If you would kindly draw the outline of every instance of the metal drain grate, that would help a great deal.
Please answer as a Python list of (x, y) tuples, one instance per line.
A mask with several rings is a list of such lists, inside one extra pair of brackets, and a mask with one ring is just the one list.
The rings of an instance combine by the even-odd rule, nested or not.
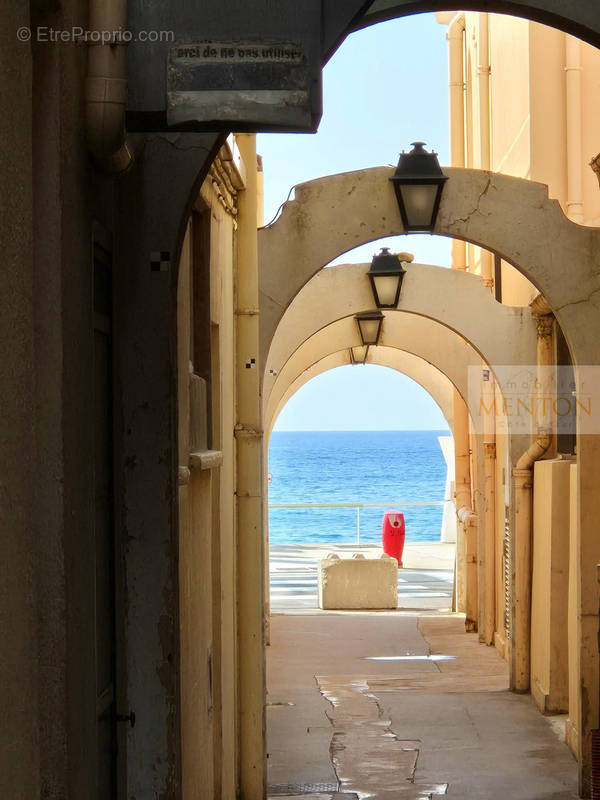
[(334, 783), (313, 783), (291, 784), (268, 785), (267, 796), (278, 795), (294, 795), (318, 793), (338, 793), (338, 782)]

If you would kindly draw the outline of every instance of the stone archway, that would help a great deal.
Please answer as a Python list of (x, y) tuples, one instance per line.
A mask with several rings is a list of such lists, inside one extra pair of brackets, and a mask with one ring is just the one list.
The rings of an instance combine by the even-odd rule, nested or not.
[[(546, 186), (521, 179), (480, 170), (444, 168), (448, 177), (434, 233), (464, 240), (495, 252), (522, 272), (543, 294), (557, 317), (570, 345), (576, 363), (591, 364), (600, 360), (596, 345), (597, 308), (594, 301), (600, 299), (600, 274), (596, 266), (600, 256), (600, 229), (578, 226), (565, 217), (557, 201), (549, 199)], [(377, 167), (369, 169), (329, 176), (296, 186), (295, 199), (285, 204), (280, 218), (272, 225), (259, 231), (261, 311), (261, 352), (265, 353), (281, 316), (303, 285), (324, 266), (341, 254), (360, 245), (385, 237), (404, 233), (392, 187), (388, 179), (393, 172), (390, 168)]]
[[(434, 401), (443, 415), (450, 432), (453, 428), (453, 414), (454, 386), (450, 379), (437, 368), (424, 359), (410, 352), (389, 346), (380, 345), (370, 348), (364, 364), (383, 366), (398, 372), (410, 378), (424, 389)], [(264, 459), (267, 464), (270, 438), (275, 424), (280, 413), (291, 398), (304, 386), (315, 377), (339, 367), (352, 365), (350, 350), (346, 348), (321, 357), (315, 354), (308, 356), (307, 362), (317, 358), (309, 367), (297, 366), (294, 370), (296, 376), (284, 390), (283, 386), (276, 386), (265, 406), (264, 421), (265, 434), (264, 443)], [(268, 531), (268, 514), (265, 509), (265, 531)], [(456, 536), (455, 514), (452, 510), (454, 536)], [(446, 541), (455, 541), (455, 537)], [(448, 511), (445, 506), (444, 515)], [(449, 500), (448, 505), (454, 506)], [(361, 365), (355, 365), (359, 370)], [(290, 380), (289, 374), (286, 383)]]
[[(377, 346), (370, 349), (365, 363), (384, 366), (402, 373), (412, 379), (430, 394), (444, 416), (450, 429), (452, 428), (453, 410), (453, 384), (439, 369), (413, 353), (386, 346)], [(347, 348), (325, 355), (306, 368), (302, 367), (285, 390), (281, 387), (277, 387), (278, 391), (272, 393), (266, 406), (264, 419), (266, 445), (279, 414), (288, 401), (307, 383), (315, 377), (336, 367), (351, 365), (350, 350)]]
[[(452, 384), (464, 399), (468, 401), (468, 369), (481, 367), (482, 359), (475, 349), (461, 337), (434, 320), (405, 313), (392, 313), (387, 317), (379, 347), (371, 349), (370, 353), (391, 350), (414, 355), (441, 372)], [(333, 353), (347, 352), (348, 348), (361, 344), (353, 316), (347, 316), (324, 327), (297, 345), (277, 375), (268, 375), (265, 381), (263, 399), (263, 419), (267, 432), (276, 411), (289, 389), (306, 371)], [(515, 438), (514, 450), (519, 453), (525, 445), (527, 437), (519, 436)]]
[[(457, 11), (479, 11), (491, 13), (496, 12), (526, 18), (564, 31), (580, 38), (596, 46), (600, 46), (600, 26), (597, 13), (592, 0), (576, 0), (570, 4), (561, 0), (497, 0), (489, 4), (476, 0), (466, 0)], [(443, 10), (452, 10), (449, 5), (430, 0), (375, 0), (355, 18), (347, 29), (347, 33), (380, 22), (408, 15)]]
[[(600, 230), (578, 226), (566, 219), (558, 203), (548, 197), (547, 186), (484, 171), (446, 168), (449, 177), (434, 233), (464, 240), (491, 250), (513, 265), (541, 291), (558, 320), (568, 342), (575, 366), (576, 382), (581, 380), (579, 367), (600, 364), (600, 325), (597, 306), (600, 295)], [(259, 233), (261, 273), (261, 350), (266, 353), (276, 327), (295, 295), (321, 268), (345, 251), (382, 237), (404, 233), (389, 180), (391, 169), (380, 167), (320, 179), (297, 186), (295, 199), (286, 204), (278, 221)], [(600, 560), (600, 545), (595, 534), (595, 521), (600, 515), (600, 497), (595, 489), (595, 476), (600, 468), (600, 436), (583, 434), (578, 430), (579, 483), (577, 562), (576, 568), (579, 591), (577, 618), (577, 662), (578, 686), (576, 719), (580, 720), (580, 766), (583, 786), (589, 781), (591, 721), (597, 718), (598, 699), (596, 636), (597, 619), (596, 576), (591, 566)]]
[[(397, 310), (385, 310), (382, 336), (385, 344), (387, 327), (395, 328), (397, 315), (409, 314), (434, 320), (463, 337), (487, 364), (533, 364), (536, 357), (536, 333), (535, 324), (529, 308), (516, 308), (504, 306), (496, 302), (477, 277), (456, 271), (414, 263), (408, 265)], [(372, 308), (373, 300), (366, 274), (369, 264), (334, 266), (317, 273), (302, 289), (288, 307), (279, 324), (267, 355), (262, 353), (266, 363), (263, 392), (268, 394), (276, 374), (280, 372), (297, 347), (318, 331), (341, 319)], [(324, 297), (328, 298), (327, 304), (321, 301)]]
[[(493, 354), (495, 362), (525, 364), (535, 360), (536, 335), (529, 308), (507, 308), (495, 302), (476, 277), (424, 265), (412, 265), (412, 279), (406, 283), (398, 310), (386, 312), (380, 341), (382, 346), (416, 354), (447, 376), (464, 402), (469, 400), (469, 373), (472, 368), (479, 374), (484, 360)], [(352, 311), (368, 309), (373, 302), (366, 274), (367, 265), (346, 265), (322, 270), (304, 286), (284, 315), (272, 344), (263, 385), (263, 416), (265, 428), (269, 430), (275, 409), (290, 385), (321, 359), (344, 348), (361, 344)], [(499, 624), (490, 592), (486, 600), (483, 577), (479, 582), (480, 592), (476, 598), (476, 579), (472, 578), (473, 590), (464, 594), (469, 620), (481, 619), (486, 641), (492, 641), (494, 620)], [(482, 515), (477, 525), (481, 570), (485, 562), (484, 551), (493, 554), (493, 522)], [(502, 444), (501, 450), (509, 465), (513, 465), (528, 445), (528, 436), (512, 433)], [(485, 458), (484, 436), (478, 436), (474, 445), (477, 454), (474, 486), (483, 487)], [(470, 310), (471, 324), (466, 324), (477, 340), (477, 349), (454, 331)], [(447, 299), (453, 296), (452, 285), (457, 281), (464, 287), (464, 296), (450, 308)], [(483, 319), (494, 320), (497, 334), (480, 335)], [(481, 418), (481, 408), (471, 408), (471, 419)], [(478, 314), (472, 311), (481, 299), (479, 326), (475, 323)], [(319, 300), (323, 297), (331, 298), (325, 308)], [(493, 565), (496, 556), (489, 556), (488, 562)], [(422, 316), (424, 312), (438, 319)], [(478, 495), (485, 508), (483, 495)], [(467, 508), (472, 510), (470, 499)]]
[[(425, 360), (407, 351), (385, 346), (371, 347), (364, 364), (377, 364), (399, 372), (410, 378), (423, 388), (432, 398), (443, 415), (450, 431), (453, 429), (453, 403), (454, 399), (453, 384), (442, 372)], [(272, 431), (279, 415), (287, 403), (303, 386), (314, 378), (326, 372), (339, 367), (352, 365), (349, 348), (345, 348), (321, 358), (306, 369), (302, 368), (300, 372), (284, 392), (280, 386), (275, 398), (272, 393), (265, 411), (265, 462), (268, 462), (268, 447)], [(454, 513), (452, 510), (454, 537), (455, 533)], [(265, 515), (265, 528), (268, 529), (267, 519)], [(449, 505), (454, 505), (450, 500)]]

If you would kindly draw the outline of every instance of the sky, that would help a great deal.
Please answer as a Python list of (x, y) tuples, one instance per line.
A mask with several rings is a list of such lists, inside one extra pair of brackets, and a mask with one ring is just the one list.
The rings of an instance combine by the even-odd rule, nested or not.
[(273, 430), (278, 431), (307, 431), (324, 430), (328, 431), (371, 430), (448, 430), (448, 425), (439, 407), (427, 392), (414, 381), (396, 370), (382, 366), (367, 364), (354, 366), (348, 365), (332, 369), (309, 381), (293, 395), (281, 412)]
[[(438, 24), (431, 13), (389, 21), (350, 35), (325, 67), (323, 75), (323, 116), (317, 134), (259, 134), (257, 148), (263, 159), (265, 186), (265, 223), (274, 218), (293, 185), (325, 175), (375, 166), (396, 165), (401, 150), (408, 150), (413, 141), (421, 141), (438, 153), (441, 165), (449, 163), (448, 88), (446, 26)], [(385, 367), (370, 365), (334, 369), (311, 380), (289, 401), (276, 422), (275, 430), (366, 430), (443, 429), (447, 427), (435, 402), (423, 389), (407, 377)], [(416, 262), (450, 266), (450, 241), (442, 237), (421, 234), (382, 240), (357, 248), (331, 263), (368, 263), (381, 246), (413, 252)], [(365, 421), (365, 408), (376, 406), (378, 412)]]

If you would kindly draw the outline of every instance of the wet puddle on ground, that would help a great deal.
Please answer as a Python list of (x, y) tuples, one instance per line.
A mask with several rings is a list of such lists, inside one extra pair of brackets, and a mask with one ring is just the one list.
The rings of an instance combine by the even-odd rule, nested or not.
[(330, 702), (332, 709), (326, 713), (332, 725), (331, 759), (339, 782), (341, 792), (355, 792), (361, 798), (376, 798), (380, 800), (426, 800), (446, 793), (447, 784), (414, 784), (414, 777), (421, 741), (399, 740), (390, 728), (391, 721), (383, 718), (376, 696), (371, 692), (366, 678), (334, 676), (315, 676), (322, 695)]

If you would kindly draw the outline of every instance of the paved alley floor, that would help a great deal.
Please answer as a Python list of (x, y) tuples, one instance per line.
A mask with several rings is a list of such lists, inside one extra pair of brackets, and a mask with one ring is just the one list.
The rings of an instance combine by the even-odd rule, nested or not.
[(572, 800), (576, 796), (577, 770), (575, 761), (555, 730), (560, 728), (560, 721), (541, 716), (529, 697), (508, 692), (506, 665), (495, 649), (479, 644), (476, 634), (465, 634), (463, 617), (434, 611), (278, 613), (271, 618), (271, 645), (268, 649), (268, 780), (270, 796), (313, 793), (313, 800), (327, 800), (336, 792), (353, 793), (359, 798), (375, 797), (384, 800), (422, 800), (444, 796), (464, 800)]

